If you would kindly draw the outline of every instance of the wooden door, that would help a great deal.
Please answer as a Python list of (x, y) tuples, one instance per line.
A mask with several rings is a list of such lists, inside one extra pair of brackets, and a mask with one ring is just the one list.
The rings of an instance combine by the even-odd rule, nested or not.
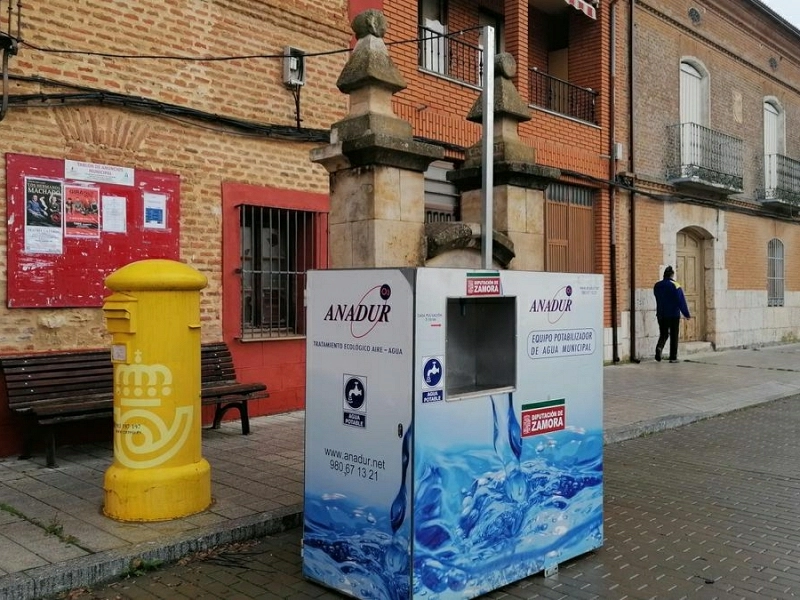
[(682, 320), (680, 335), (680, 341), (701, 341), (705, 338), (704, 321), (704, 262), (702, 240), (688, 232), (678, 232), (677, 237), (677, 252), (675, 280), (682, 286), (689, 310), (692, 316), (691, 320)]

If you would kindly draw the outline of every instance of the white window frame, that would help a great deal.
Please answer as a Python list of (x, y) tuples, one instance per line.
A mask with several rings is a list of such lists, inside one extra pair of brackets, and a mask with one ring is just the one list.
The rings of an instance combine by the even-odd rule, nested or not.
[(709, 119), (709, 79), (708, 72), (700, 62), (692, 58), (683, 58), (680, 64), (680, 94), (681, 156), (680, 164), (687, 167), (703, 165), (703, 150), (698, 129), (692, 125), (708, 127)]
[(422, 55), (419, 64), (424, 69), (440, 75), (448, 75), (448, 45), (445, 0), (419, 0), (419, 22), (421, 27), (425, 29), (421, 34), (422, 41), (420, 50)]
[(768, 307), (780, 307), (784, 306), (785, 300), (785, 260), (784, 245), (779, 239), (775, 238), (768, 242), (767, 288), (768, 302)]
[(785, 155), (785, 114), (782, 107), (776, 97), (766, 97), (763, 103), (764, 154), (764, 180), (765, 198), (777, 198), (776, 191), (779, 185), (778, 176), (778, 155)]

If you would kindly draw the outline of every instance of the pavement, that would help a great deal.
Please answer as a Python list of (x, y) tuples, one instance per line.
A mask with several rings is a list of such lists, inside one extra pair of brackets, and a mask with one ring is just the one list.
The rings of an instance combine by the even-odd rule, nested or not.
[[(114, 457), (110, 443), (62, 446), (57, 449), (58, 469), (46, 468), (43, 455), (24, 460), (9, 458), (0, 460), (0, 600), (28, 600), (84, 587), (199, 553), (214, 553), (214, 549), (231, 544), (253, 543), (271, 534), (295, 537), (302, 518), (304, 412), (295, 412), (251, 419), (252, 434), (243, 437), (238, 421), (224, 423), (220, 430), (203, 429), (203, 455), (211, 464), (213, 506), (194, 516), (157, 523), (123, 523), (103, 516), (103, 475)], [(800, 394), (800, 343), (768, 347), (688, 354), (685, 350), (678, 365), (653, 360), (605, 366), (604, 371), (604, 436), (608, 445), (722, 414)]]

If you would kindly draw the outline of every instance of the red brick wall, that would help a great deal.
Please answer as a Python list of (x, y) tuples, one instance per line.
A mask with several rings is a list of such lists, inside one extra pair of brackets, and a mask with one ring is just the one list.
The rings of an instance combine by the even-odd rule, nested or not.
[[(107, 105), (45, 105), (37, 102), (33, 105), (12, 105), (0, 126), (0, 151), (70, 159), (174, 173), (181, 177), (181, 260), (204, 273), (210, 279), (201, 303), (204, 342), (231, 338), (229, 328), (223, 324), (223, 294), (231, 273), (222, 273), (223, 228), (228, 224), (222, 210), (221, 187), (224, 181), (327, 197), (328, 177), (323, 167), (309, 162), (309, 150), (323, 144), (284, 140), (232, 130), (219, 123), (197, 123), (188, 118)], [(133, 55), (166, 54), (184, 56), (280, 55), (287, 44), (311, 53), (348, 48), (351, 38), (346, 0), (290, 1), (243, 0), (225, 5), (171, 0), (50, 0), (22, 4), (23, 39), (38, 47)], [(10, 59), (11, 94), (75, 93), (70, 84), (132, 95), (243, 120), (286, 127), (295, 126), (295, 98), (282, 84), (282, 59), (265, 58), (196, 62), (151, 59), (145, 60), (43, 52), (22, 44), (18, 55)], [(105, 346), (108, 342), (100, 309), (6, 309), (6, 252), (1, 252), (0, 263), (0, 352), (33, 352)], [(244, 378), (265, 380), (274, 398), (256, 407), (255, 414), (302, 407), (302, 343), (233, 344), (235, 360)], [(309, 57), (300, 100), (302, 127), (325, 129), (346, 114), (347, 98), (334, 87), (348, 54)], [(0, 396), (0, 456), (19, 450), (19, 423), (10, 417)], [(33, 80), (21, 81), (13, 77), (46, 78), (65, 85), (56, 88)], [(0, 168), (0, 189), (6, 189), (5, 167)], [(0, 226), (0, 245), (6, 245), (6, 229)], [(6, 222), (5, 201), (0, 208), (0, 222)]]
[[(610, 174), (608, 156), (610, 144), (608, 125), (610, 114), (609, 75), (609, 13), (604, 6), (595, 22), (572, 8), (566, 14), (570, 21), (570, 78), (574, 83), (597, 90), (599, 94), (597, 112), (599, 124), (594, 126), (532, 107), (532, 120), (520, 125), (520, 137), (537, 150), (537, 162), (602, 180), (608, 179)], [(480, 96), (478, 90), (420, 70), (417, 61), (417, 42), (390, 45), (390, 54), (409, 86), (395, 96), (394, 108), (397, 114), (412, 123), (415, 135), (467, 147), (478, 143), (481, 129), (479, 125), (466, 121), (466, 116)], [(527, 68), (537, 66), (546, 71), (547, 53), (544, 34), (551, 18), (519, 0), (509, 0), (504, 3), (476, 3), (457, 0), (448, 3), (448, 27), (451, 32), (478, 26), (478, 9), (482, 7), (505, 16), (506, 50), (517, 55), (518, 71), (515, 82), (522, 97), (528, 98), (528, 81)], [(596, 221), (596, 272), (609, 276), (610, 207), (608, 189), (601, 184), (584, 179), (569, 179), (573, 183), (597, 188)], [(418, 0), (384, 0), (383, 7), (389, 23), (387, 41), (413, 40), (417, 38)], [(469, 32), (464, 39), (476, 44), (478, 32)], [(607, 285), (606, 322), (610, 322), (609, 290)], [(520, 58), (519, 49), (524, 52), (524, 61)]]

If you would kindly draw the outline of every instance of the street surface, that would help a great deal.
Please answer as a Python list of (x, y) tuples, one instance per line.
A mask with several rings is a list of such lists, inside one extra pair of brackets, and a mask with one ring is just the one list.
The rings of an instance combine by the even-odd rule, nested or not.
[[(487, 599), (702, 599), (779, 599), (800, 597), (800, 396), (722, 415), (708, 420), (645, 437), (605, 446), (605, 543), (602, 549), (561, 565), (556, 575), (546, 578), (539, 574), (483, 596)], [(295, 529), (269, 538), (233, 545), (91, 590), (81, 589), (57, 596), (73, 600), (218, 599), (334, 599), (342, 596), (302, 579), (299, 553), (301, 529)], [(140, 565), (141, 572), (152, 565)]]

